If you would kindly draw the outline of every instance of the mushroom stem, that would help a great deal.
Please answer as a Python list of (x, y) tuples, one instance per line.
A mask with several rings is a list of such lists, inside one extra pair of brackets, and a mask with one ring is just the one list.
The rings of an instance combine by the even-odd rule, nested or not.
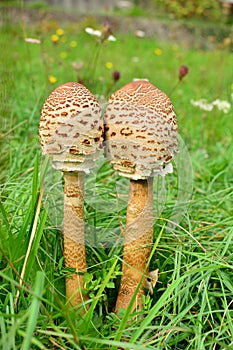
[(127, 308), (140, 282), (139, 290), (132, 309), (137, 309), (142, 307), (142, 297), (146, 284), (146, 280), (148, 273), (148, 261), (153, 240), (153, 177), (146, 180), (130, 180), (130, 187), (128, 209), (127, 207), (126, 225), (124, 243), (123, 263), (122, 270), (123, 274), (121, 279), (120, 288), (116, 304), (116, 312), (121, 308)]
[(75, 268), (75, 273), (71, 273), (71, 275), (66, 278), (66, 296), (71, 305), (76, 306), (82, 304), (83, 301), (87, 299), (86, 295), (82, 293), (84, 282), (83, 273), (87, 271), (85, 250), (84, 225), (84, 172), (64, 172), (64, 178), (65, 182), (64, 191), (64, 251), (65, 267)]

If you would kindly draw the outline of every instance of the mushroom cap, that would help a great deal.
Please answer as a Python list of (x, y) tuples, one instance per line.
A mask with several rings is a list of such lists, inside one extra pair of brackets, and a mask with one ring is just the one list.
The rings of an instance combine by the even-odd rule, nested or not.
[(169, 172), (172, 172), (172, 166), (170, 162), (174, 156), (178, 151), (178, 131), (177, 122), (172, 103), (166, 94), (147, 81), (143, 80), (137, 80), (126, 85), (111, 95), (108, 104), (105, 115), (105, 130), (106, 154), (115, 169), (122, 175), (134, 180), (145, 179), (159, 174), (164, 175)]
[(73, 82), (68, 82), (56, 88), (49, 96), (44, 103), (41, 113), (39, 132), (41, 146), (43, 154), (51, 155), (53, 167), (63, 171), (80, 171), (89, 172), (89, 169), (95, 167), (95, 161), (98, 157), (99, 150), (102, 146), (103, 123), (100, 105), (92, 93), (85, 87), (81, 84)]

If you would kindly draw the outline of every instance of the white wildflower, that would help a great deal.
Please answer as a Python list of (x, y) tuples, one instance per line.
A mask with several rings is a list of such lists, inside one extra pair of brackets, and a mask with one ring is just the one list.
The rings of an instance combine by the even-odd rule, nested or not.
[(231, 107), (231, 105), (228, 101), (216, 99), (217, 100), (213, 101), (213, 104), (215, 107), (216, 105), (219, 110), (225, 112), (223, 113), (228, 113)]
[[(100, 38), (101, 37), (103, 33), (99, 30), (94, 30), (93, 28), (87, 27), (86, 29), (85, 27), (85, 32), (89, 34), (90, 35), (92, 35)], [(113, 35), (109, 35), (107, 38), (108, 41), (116, 41), (116, 39)]]
[(116, 38), (112, 35), (110, 35), (107, 40), (110, 41), (116, 41)]
[(202, 99), (198, 101), (191, 100), (191, 104), (194, 106), (198, 107), (203, 110), (208, 111), (212, 111), (214, 107), (217, 107), (219, 111), (223, 111), (223, 113), (228, 113), (231, 107), (231, 103), (227, 102), (229, 101), (217, 99), (212, 102), (209, 103), (206, 99)]
[(135, 32), (135, 36), (138, 38), (144, 38), (145, 36), (145, 32), (141, 30), (136, 30)]
[(25, 38), (25, 42), (36, 44), (41, 44), (41, 41), (39, 39), (31, 38)]
[(208, 111), (212, 111), (213, 108), (213, 104), (212, 103), (208, 103), (208, 101), (206, 99), (202, 99), (198, 101), (191, 100), (191, 104), (194, 106), (198, 107), (203, 110)]
[(87, 27), (86, 29), (85, 27), (85, 32), (89, 34), (94, 36), (101, 37), (102, 34), (101, 31), (97, 30), (92, 29), (94, 28)]

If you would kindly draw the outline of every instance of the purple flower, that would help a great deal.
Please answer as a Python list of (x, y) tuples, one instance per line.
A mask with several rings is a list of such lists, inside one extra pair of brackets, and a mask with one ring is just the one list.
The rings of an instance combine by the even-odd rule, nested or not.
[(113, 27), (111, 23), (107, 21), (105, 22), (104, 23), (102, 29), (102, 33), (106, 34), (107, 39), (108, 37), (109, 36), (113, 34)]
[(115, 71), (112, 73), (112, 77), (115, 82), (117, 82), (120, 78), (120, 72), (119, 71)]
[(80, 84), (84, 85), (85, 83), (85, 81), (81, 78), (78, 76), (77, 78), (77, 82)]
[(188, 74), (188, 70), (189, 71), (187, 66), (183, 65), (181, 67), (180, 65), (179, 72), (179, 79), (180, 81)]

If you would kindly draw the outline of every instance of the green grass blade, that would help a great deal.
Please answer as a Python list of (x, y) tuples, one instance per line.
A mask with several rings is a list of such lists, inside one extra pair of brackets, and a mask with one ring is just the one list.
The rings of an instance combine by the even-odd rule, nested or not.
[(198, 275), (198, 277), (194, 278), (193, 278), (192, 282), (191, 282), (183, 287), (182, 292), (183, 292), (188, 289), (190, 289), (191, 286), (196, 284), (203, 279), (203, 275), (199, 276), (198, 273), (200, 273), (204, 271), (209, 271), (207, 272), (214, 271), (219, 268), (221, 266), (217, 266), (213, 265), (214, 266), (209, 266), (196, 269), (188, 271), (184, 275), (173, 281), (162, 295), (157, 302), (151, 309), (148, 313), (148, 314), (144, 319), (141, 324), (140, 328), (137, 329), (133, 334), (131, 340), (132, 342), (136, 342), (145, 330), (146, 328), (152, 321), (155, 318), (161, 308), (162, 309), (167, 303), (171, 303), (177, 296), (177, 295), (173, 293), (180, 284), (181, 287), (184, 280), (190, 275), (194, 275), (192, 276)]
[[(38, 340), (35, 336), (32, 336), (31, 339), (31, 341), (30, 341), (32, 345), (35, 345), (38, 349), (42, 350), (46, 350), (46, 348), (42, 343), (42, 342)], [(26, 332), (21, 329), (18, 329), (17, 333), (23, 338), (26, 338), (27, 335)]]
[(39, 248), (40, 243), (44, 228), (47, 216), (47, 211), (43, 211), (41, 215), (40, 221), (36, 231), (36, 235), (35, 235), (31, 250), (28, 261), (25, 276), (26, 281), (28, 277), (33, 266), (35, 262), (35, 258)]
[(3, 223), (4, 223), (7, 229), (8, 231), (10, 226), (10, 225), (7, 218), (7, 214), (4, 207), (2, 202), (0, 202), (0, 210), (2, 214)]
[(85, 328), (85, 332), (87, 332), (89, 327), (90, 321), (93, 315), (94, 310), (106, 287), (113, 273), (118, 262), (118, 258), (115, 258), (111, 268), (103, 281), (101, 286), (98, 291), (97, 294), (93, 300), (89, 309), (84, 317), (85, 323), (84, 321), (83, 325)]
[[(95, 338), (83, 336), (81, 336), (80, 339), (81, 341), (85, 341), (85, 344), (92, 343), (104, 345), (106, 345), (106, 348), (103, 349), (110, 349), (110, 347), (111, 345), (111, 348), (122, 349), (141, 350), (145, 350), (149, 348), (140, 344), (135, 344), (128, 342), (124, 342), (106, 339)], [(92, 347), (90, 348), (86, 348), (89, 349), (95, 349)], [(101, 347), (102, 349), (104, 348), (102, 347)]]
[(32, 337), (36, 327), (38, 315), (39, 315), (39, 311), (43, 292), (44, 282), (44, 273), (40, 271), (38, 271), (36, 277), (36, 279), (34, 289), (34, 293), (32, 297), (32, 302), (29, 311), (29, 316), (26, 329), (25, 337), (23, 341), (21, 349), (24, 350), (29, 350), (30, 348)]

